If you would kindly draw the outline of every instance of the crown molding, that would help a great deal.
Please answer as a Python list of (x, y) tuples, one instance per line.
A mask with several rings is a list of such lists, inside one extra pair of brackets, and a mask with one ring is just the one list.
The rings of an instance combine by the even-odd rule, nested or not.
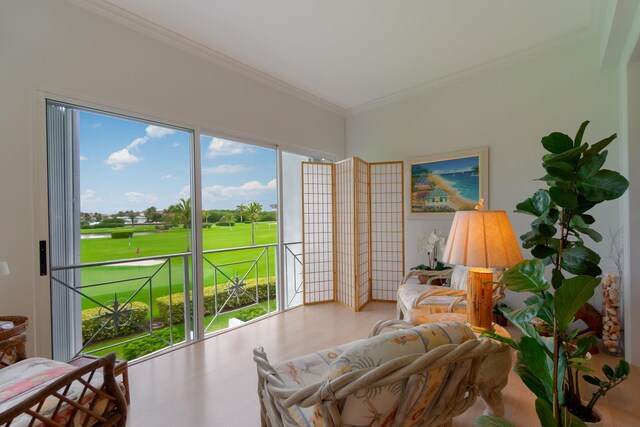
[(595, 37), (602, 37), (605, 17), (605, 8), (601, 0), (591, 0), (592, 13), (590, 25), (582, 29), (475, 66), (437, 78), (414, 87), (394, 93), (351, 107), (340, 106), (234, 59), (112, 4), (104, 0), (64, 0), (67, 2), (113, 21), (195, 55), (208, 61), (314, 105), (318, 107), (345, 117), (351, 117), (367, 111), (419, 95), (501, 68), (556, 50), (564, 48)]
[(181, 35), (103, 0), (64, 0), (69, 3), (151, 37), (195, 55), (212, 63), (242, 75), (255, 81), (281, 91), (325, 110), (346, 117), (346, 109), (263, 72)]
[(408, 89), (401, 91), (346, 109), (347, 117), (352, 117), (362, 113), (423, 94), (498, 69), (545, 54), (552, 51), (562, 49), (596, 37), (601, 37), (604, 18), (604, 6), (599, 0), (591, 0), (592, 10), (590, 23), (587, 27), (526, 48), (493, 60), (456, 72), (449, 74)]

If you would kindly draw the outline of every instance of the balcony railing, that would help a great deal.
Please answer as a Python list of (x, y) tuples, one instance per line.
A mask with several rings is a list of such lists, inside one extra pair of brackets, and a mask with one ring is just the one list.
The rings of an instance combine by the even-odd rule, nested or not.
[[(119, 357), (131, 360), (192, 339), (193, 309), (192, 302), (191, 253), (185, 252), (165, 255), (52, 267), (52, 286), (61, 286), (72, 298), (82, 316), (69, 316), (68, 340), (76, 352), (102, 354), (115, 350)], [(302, 267), (299, 242), (283, 244), (283, 269), (280, 286), (276, 286), (277, 244), (271, 244), (203, 251), (205, 333), (210, 333), (226, 328), (230, 318), (237, 317), (245, 321), (273, 311), (301, 303)], [(276, 305), (276, 292), (282, 292), (283, 308)]]

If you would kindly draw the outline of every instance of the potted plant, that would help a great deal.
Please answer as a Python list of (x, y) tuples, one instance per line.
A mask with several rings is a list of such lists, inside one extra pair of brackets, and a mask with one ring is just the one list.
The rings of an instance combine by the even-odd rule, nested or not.
[[(434, 271), (442, 271), (452, 268), (447, 266), (438, 260), (439, 254), (443, 252), (446, 245), (446, 238), (441, 232), (434, 230), (431, 234), (427, 235), (424, 231), (421, 235), (418, 241), (417, 246), (418, 252), (426, 252), (428, 265), (420, 264), (411, 268), (411, 270)], [(429, 275), (425, 274), (418, 274), (419, 283), (426, 284), (429, 278)], [(433, 282), (432, 284), (442, 284)]]
[[(532, 215), (531, 230), (522, 236), (523, 247), (530, 250), (534, 259), (523, 261), (506, 272), (501, 281), (511, 291), (531, 294), (525, 301), (525, 307), (510, 311), (504, 310), (505, 316), (524, 333), (518, 342), (489, 333), (494, 339), (505, 342), (517, 351), (517, 360), (514, 369), (528, 388), (536, 395), (535, 410), (543, 427), (582, 426), (599, 421), (593, 407), (601, 397), (629, 376), (629, 364), (623, 360), (614, 368), (604, 365), (602, 377), (595, 376), (589, 365), (588, 350), (596, 343), (593, 336), (580, 337), (572, 324), (577, 311), (593, 296), (595, 288), (600, 284), (600, 256), (587, 246), (586, 238), (599, 242), (603, 237), (592, 227), (596, 219), (588, 213), (593, 207), (603, 202), (620, 198), (628, 188), (628, 182), (620, 173), (602, 168), (607, 156), (606, 147), (616, 138), (615, 134), (591, 145), (581, 141), (589, 121), (585, 121), (580, 127), (574, 140), (562, 133), (553, 133), (541, 139), (544, 149), (550, 153), (543, 155), (542, 164), (547, 174), (540, 179), (548, 187), (537, 191), (532, 197), (517, 205), (516, 212)], [(508, 426), (509, 422), (484, 415), (475, 421), (481, 426)], [(598, 388), (588, 397), (581, 394), (579, 376)], [(546, 323), (550, 336), (542, 336), (531, 322), (535, 317)], [(547, 265), (551, 268), (549, 283), (544, 275)]]

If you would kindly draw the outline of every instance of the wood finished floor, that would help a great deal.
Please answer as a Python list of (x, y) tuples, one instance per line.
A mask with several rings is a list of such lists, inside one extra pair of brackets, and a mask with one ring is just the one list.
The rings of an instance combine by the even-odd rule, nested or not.
[[(289, 311), (131, 366), (129, 370), (131, 393), (129, 426), (183, 426), (248, 427), (259, 426), (259, 408), (256, 390), (256, 372), (252, 357), (252, 348), (263, 345), (270, 360), (276, 362), (339, 344), (366, 337), (371, 327), (377, 320), (395, 317), (395, 305), (390, 303), (371, 303), (361, 313), (354, 313), (336, 304), (327, 304), (296, 308)], [(606, 427), (625, 427), (640, 426), (640, 369), (633, 367), (631, 378), (601, 400), (598, 406), (607, 419)], [(506, 411), (505, 417), (519, 427), (539, 426), (533, 405), (534, 397), (512, 371), (507, 387), (503, 391)], [(484, 406), (480, 399), (466, 413), (453, 420), (456, 427), (474, 426), (473, 420), (483, 412)], [(603, 363), (615, 364), (615, 359), (596, 354), (594, 364), (599, 366)]]

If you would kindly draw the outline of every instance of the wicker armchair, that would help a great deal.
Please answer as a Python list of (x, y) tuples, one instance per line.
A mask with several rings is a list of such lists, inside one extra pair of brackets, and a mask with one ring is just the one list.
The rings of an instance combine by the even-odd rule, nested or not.
[[(478, 393), (475, 384), (480, 365), (485, 357), (499, 349), (501, 345), (489, 339), (477, 339), (469, 327), (462, 323), (432, 324), (414, 327), (402, 321), (394, 320), (376, 323), (369, 338), (272, 365), (261, 347), (253, 350), (258, 372), (258, 392), (261, 405), (261, 425), (275, 427), (309, 425), (337, 426), (408, 425), (450, 426), (453, 417), (462, 413), (475, 402)], [(394, 327), (395, 331), (379, 334), (384, 327)]]
[(0, 356), (15, 358), (15, 363), (0, 366), (0, 426), (102, 426), (125, 426), (127, 417), (127, 402), (114, 376), (115, 356), (113, 352), (79, 368), (64, 363), (41, 358), (26, 358), (24, 351), (25, 335), (20, 335), (0, 342)]
[[(420, 323), (418, 317), (431, 314), (447, 312), (466, 313), (467, 283), (467, 268), (462, 266), (456, 266), (450, 271), (449, 286), (431, 286), (431, 281), (440, 277), (436, 276), (430, 278), (426, 285), (412, 283), (411, 279), (420, 274), (420, 271), (412, 271), (404, 277), (397, 291), (397, 319), (406, 320), (413, 324)], [(505, 296), (504, 291), (504, 285), (495, 284), (493, 288), (493, 299), (494, 305)], [(500, 272), (495, 274), (499, 276)]]

